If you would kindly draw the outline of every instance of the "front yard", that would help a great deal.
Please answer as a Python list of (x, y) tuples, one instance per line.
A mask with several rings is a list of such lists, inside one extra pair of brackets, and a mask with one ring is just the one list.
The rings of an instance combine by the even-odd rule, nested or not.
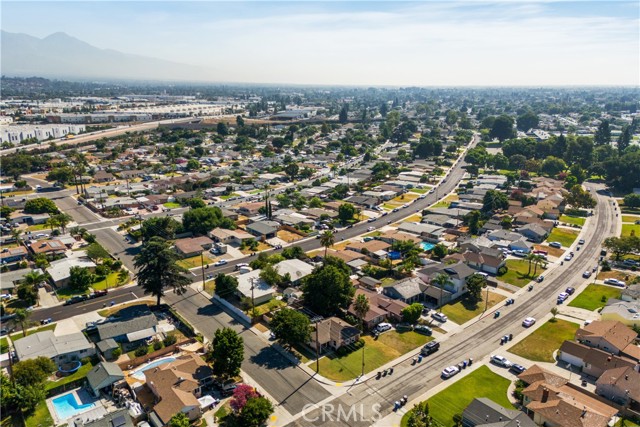
[(542, 362), (554, 362), (553, 354), (562, 344), (566, 340), (572, 340), (579, 326), (578, 324), (559, 319), (554, 322), (550, 320), (536, 330), (531, 334), (511, 348), (509, 352), (533, 361)]
[(580, 232), (568, 229), (555, 227), (547, 239), (547, 242), (552, 242), (556, 241), (561, 243), (565, 247), (570, 247), (578, 236), (579, 233)]
[(532, 262), (529, 276), (529, 261), (518, 259), (507, 259), (506, 264), (508, 271), (503, 275), (497, 277), (500, 280), (518, 287), (523, 287), (537, 276), (543, 272), (541, 265), (538, 266), (536, 274), (534, 276), (535, 267)]
[(562, 215), (559, 220), (561, 222), (580, 226), (580, 227), (584, 226), (585, 222), (586, 222), (586, 218), (582, 217), (563, 215)]
[[(487, 366), (482, 366), (470, 374), (428, 399), (430, 414), (437, 422), (447, 427), (454, 427), (453, 417), (457, 414), (461, 414), (474, 398), (479, 397), (484, 397), (488, 398), (507, 409), (515, 409), (508, 398), (508, 388), (511, 382), (507, 379), (493, 372)], [(401, 426), (407, 426), (408, 416), (408, 412), (402, 419)]]
[[(404, 354), (417, 348), (434, 339), (412, 331), (399, 333), (395, 331), (390, 331), (380, 335), (376, 341), (370, 336), (364, 336), (365, 372), (370, 372), (382, 366)], [(341, 357), (335, 355), (327, 356), (320, 358), (320, 374), (327, 378), (338, 382), (353, 379), (360, 375), (362, 370), (362, 350), (361, 348)], [(315, 369), (315, 361), (310, 366)]]
[(582, 308), (587, 310), (592, 311), (605, 306), (608, 299), (611, 298), (619, 298), (621, 294), (621, 289), (605, 285), (594, 284), (590, 284), (574, 299), (568, 304), (572, 307)]
[(180, 259), (182, 260), (177, 261), (177, 264), (187, 269), (190, 269), (203, 266), (203, 260), (205, 265), (214, 263), (214, 260), (204, 253), (202, 257), (199, 255), (188, 258)]
[[(468, 297), (464, 297), (456, 302), (445, 305), (441, 311), (452, 321), (461, 325), (472, 319), (480, 314), (485, 310), (486, 304), (486, 290), (482, 292), (483, 300), (475, 303)], [(506, 297), (500, 294), (489, 292), (488, 309), (503, 301)]]
[(633, 235), (638, 236), (640, 236), (640, 224), (636, 224), (624, 223), (622, 225), (622, 231), (621, 235), (624, 236), (631, 236), (633, 231)]

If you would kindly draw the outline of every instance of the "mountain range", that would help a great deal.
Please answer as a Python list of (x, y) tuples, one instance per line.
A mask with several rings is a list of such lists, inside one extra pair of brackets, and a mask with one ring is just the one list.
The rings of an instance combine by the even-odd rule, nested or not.
[(208, 69), (144, 56), (128, 54), (114, 50), (98, 48), (65, 33), (58, 32), (41, 39), (26, 34), (1, 31), (1, 48), (0, 59), (2, 75), (16, 77), (36, 76), (51, 78), (116, 80), (191, 81), (216, 81), (215, 73)]

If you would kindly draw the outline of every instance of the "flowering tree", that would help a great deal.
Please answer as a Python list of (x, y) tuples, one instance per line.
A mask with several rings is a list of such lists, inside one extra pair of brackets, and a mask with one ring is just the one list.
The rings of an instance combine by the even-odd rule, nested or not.
[(230, 406), (234, 411), (239, 412), (243, 409), (249, 399), (255, 398), (260, 396), (258, 392), (252, 386), (245, 384), (239, 384), (234, 390), (233, 397), (230, 402)]

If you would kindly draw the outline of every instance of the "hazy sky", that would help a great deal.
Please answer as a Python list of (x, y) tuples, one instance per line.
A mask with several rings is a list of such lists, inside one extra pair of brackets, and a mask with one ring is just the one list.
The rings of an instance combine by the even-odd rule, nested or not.
[(43, 37), (55, 32), (62, 31), (98, 47), (208, 67), (217, 81), (325, 84), (398, 85), (640, 85), (640, 1), (607, 1), (551, 2), (547, 1), (467, 2), (448, 1), (308, 2), (270, 1), (248, 2), (188, 1), (115, 1), (3, 1), (1, 25), (3, 30)]

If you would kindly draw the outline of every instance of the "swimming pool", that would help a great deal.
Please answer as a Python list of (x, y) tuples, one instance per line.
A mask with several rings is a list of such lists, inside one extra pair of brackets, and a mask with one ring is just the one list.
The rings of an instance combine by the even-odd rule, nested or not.
[(420, 246), (424, 251), (428, 251), (434, 248), (435, 246), (434, 244), (427, 242), (422, 242), (421, 241)]
[(141, 367), (132, 372), (130, 376), (140, 380), (145, 380), (144, 371), (154, 368), (163, 364), (169, 363), (174, 361), (177, 359), (174, 357), (169, 357), (165, 358), (162, 358)]
[(78, 402), (75, 394), (72, 392), (55, 398), (51, 401), (59, 419), (62, 421), (69, 419), (80, 413), (96, 407), (96, 403), (92, 402), (92, 403), (83, 404)]

